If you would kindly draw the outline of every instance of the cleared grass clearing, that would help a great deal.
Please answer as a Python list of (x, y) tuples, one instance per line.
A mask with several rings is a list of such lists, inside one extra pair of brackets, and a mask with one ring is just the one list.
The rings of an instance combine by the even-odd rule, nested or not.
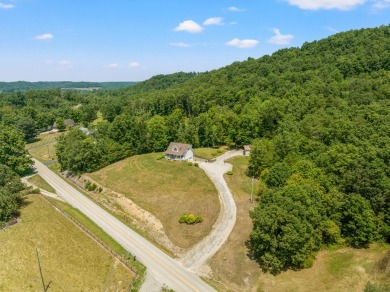
[(54, 146), (56, 142), (56, 138), (65, 133), (61, 132), (63, 133), (55, 132), (57, 133), (49, 134), (43, 134), (39, 135), (36, 139), (38, 141), (26, 145), (26, 150), (35, 158), (42, 162), (51, 161), (56, 159), (55, 147)]
[[(202, 169), (192, 166), (188, 166), (186, 162), (170, 161), (164, 159), (158, 160), (160, 153), (133, 156), (88, 175), (94, 180), (105, 187), (123, 194), (128, 197), (141, 207), (153, 214), (161, 221), (168, 237), (175, 245), (184, 248), (190, 247), (209, 233), (220, 211), (220, 204), (216, 189)], [(204, 221), (200, 224), (190, 226), (178, 223), (179, 216), (189, 213), (202, 216)]]
[(223, 147), (205, 148), (198, 148), (194, 149), (194, 156), (200, 158), (210, 160), (219, 156), (226, 152), (226, 146), (221, 146)]
[[(334, 251), (324, 251), (319, 253), (312, 268), (298, 271), (289, 270), (276, 276), (262, 273), (260, 268), (256, 262), (248, 258), (245, 243), (249, 238), (253, 226), (249, 215), (250, 205), (251, 179), (245, 175), (249, 157), (236, 157), (227, 161), (233, 165), (233, 176), (225, 175), (225, 179), (233, 194), (237, 207), (237, 221), (232, 233), (224, 245), (209, 262), (215, 281), (211, 282), (221, 291), (353, 291), (363, 291), (368, 281), (380, 287), (390, 287), (390, 271), (387, 267), (390, 263), (390, 246), (374, 244), (369, 249), (359, 249), (345, 248)], [(255, 189), (259, 182), (255, 180)]]
[(37, 187), (41, 189), (52, 193), (56, 193), (56, 192), (42, 177), (38, 174), (35, 175), (28, 179), (29, 182), (33, 184)]
[(50, 283), (49, 290), (54, 291), (123, 291), (128, 288), (134, 277), (134, 273), (125, 268), (122, 263), (113, 257), (92, 239), (59, 213), (39, 196), (31, 196), (27, 200), (31, 203), (22, 210), (21, 222), (12, 227), (0, 232), (0, 240), (1, 244), (0, 255), (1, 259), (7, 259), (0, 262), (0, 291), (38, 291), (42, 289), (36, 260), (35, 248), (39, 249), (42, 270), (46, 285)]

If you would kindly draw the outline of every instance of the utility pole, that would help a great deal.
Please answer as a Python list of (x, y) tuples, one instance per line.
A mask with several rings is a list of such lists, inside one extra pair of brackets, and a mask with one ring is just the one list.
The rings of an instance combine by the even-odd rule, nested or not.
[(251, 191), (251, 199), (250, 200), (252, 205), (253, 203), (253, 190), (254, 178), (252, 175), (251, 184), (252, 182)]
[(36, 248), (36, 254), (38, 263), (38, 267), (42, 283), (42, 287), (44, 292), (46, 292), (46, 289), (44, 281), (42, 272), (41, 268), (39, 255), (38, 248)]

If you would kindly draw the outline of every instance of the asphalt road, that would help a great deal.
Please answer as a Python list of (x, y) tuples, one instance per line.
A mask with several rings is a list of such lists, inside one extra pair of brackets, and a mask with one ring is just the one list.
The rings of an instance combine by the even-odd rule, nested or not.
[(152, 276), (159, 283), (177, 291), (216, 291), (203, 281), (193, 272), (183, 267), (183, 265), (169, 256), (131, 229), (86, 197), (58, 176), (39, 161), (34, 160), (37, 171), (56, 191), (56, 193), (72, 206), (78, 209), (93, 221), (127, 250), (137, 257), (137, 259), (147, 267), (149, 276)]

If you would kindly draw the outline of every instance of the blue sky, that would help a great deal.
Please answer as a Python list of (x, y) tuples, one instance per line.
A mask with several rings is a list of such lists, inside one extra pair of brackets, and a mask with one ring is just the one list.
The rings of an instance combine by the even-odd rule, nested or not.
[(52, 0), (0, 0), (0, 81), (64, 81), (141, 81), (158, 74), (166, 74), (181, 71), (188, 72), (192, 71), (199, 72), (216, 69), (249, 57), (258, 58), (266, 54), (270, 54), (282, 48), (300, 46), (306, 41), (317, 40), (342, 31), (390, 24), (390, 0), (242, 0), (238, 1), (218, 0), (115, 0), (111, 1), (91, 0), (68, 0), (64, 1)]

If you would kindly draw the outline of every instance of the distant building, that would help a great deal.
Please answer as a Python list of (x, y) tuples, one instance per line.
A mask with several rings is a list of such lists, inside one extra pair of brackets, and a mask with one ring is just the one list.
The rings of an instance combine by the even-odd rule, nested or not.
[[(76, 126), (76, 122), (75, 124), (74, 120), (70, 119), (65, 119), (64, 122), (67, 128), (69, 127), (73, 127)], [(51, 128), (51, 130), (56, 129), (57, 129), (57, 127), (56, 123), (54, 123)]]
[(73, 121), (75, 120), (69, 119), (65, 119), (64, 122), (67, 128), (68, 127), (73, 127), (77, 124)]
[(175, 142), (171, 142), (165, 152), (164, 151), (166, 160), (167, 159), (174, 160), (188, 161), (192, 161), (194, 156), (192, 146), (193, 145), (180, 143)]
[(244, 145), (243, 148), (243, 155), (250, 155), (251, 147), (250, 145)]

